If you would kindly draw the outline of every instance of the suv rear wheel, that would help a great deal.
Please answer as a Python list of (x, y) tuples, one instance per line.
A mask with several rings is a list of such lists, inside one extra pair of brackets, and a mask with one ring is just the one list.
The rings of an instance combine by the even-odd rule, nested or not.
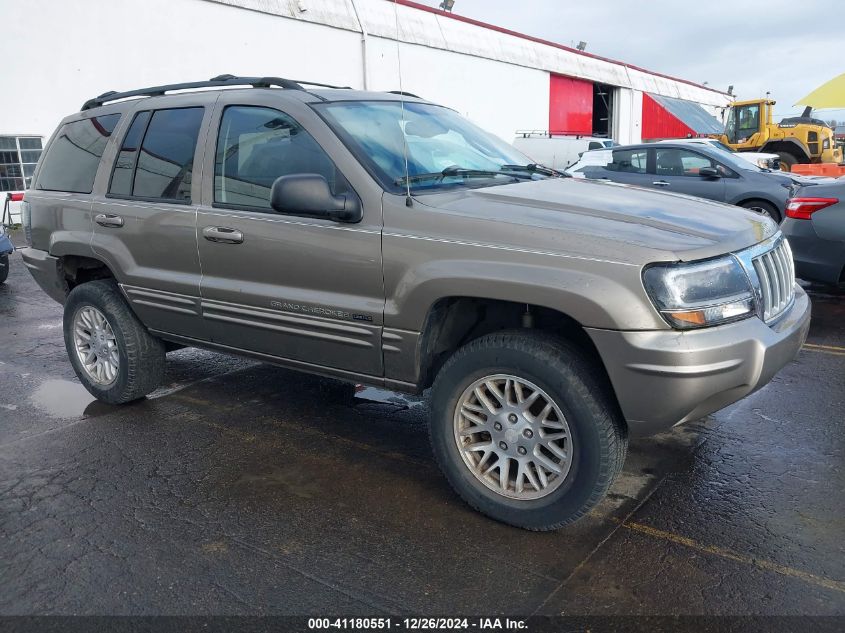
[(627, 444), (626, 430), (609, 390), (592, 363), (566, 342), (536, 333), (517, 331), (483, 336), (457, 351), (440, 370), (432, 390), (431, 441), (436, 458), (453, 488), (470, 506), (502, 522), (533, 530), (553, 530), (582, 517), (603, 498), (624, 463)]
[(4, 283), (8, 277), (9, 269), (9, 255), (0, 255), (0, 284)]
[(121, 404), (141, 398), (151, 392), (160, 384), (164, 374), (165, 350), (163, 342), (151, 335), (132, 312), (113, 281), (99, 280), (78, 285), (69, 293), (64, 310), (64, 336), (68, 355), (78, 377), (87, 390), (99, 400), (112, 404)]

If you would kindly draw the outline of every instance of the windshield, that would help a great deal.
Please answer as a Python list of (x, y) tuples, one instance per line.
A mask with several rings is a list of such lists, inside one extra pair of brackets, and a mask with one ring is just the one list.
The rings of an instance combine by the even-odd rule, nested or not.
[(719, 153), (718, 160), (736, 170), (759, 172), (767, 170), (761, 168), (754, 163), (739, 157), (738, 152), (736, 152), (729, 147), (717, 142), (711, 146)]
[(713, 146), (719, 149), (732, 153), (736, 151), (734, 149), (718, 140), (712, 140), (708, 142)]
[[(514, 182), (517, 177), (534, 179), (546, 177), (529, 158), (505, 142), (479, 128), (448, 108), (414, 102), (404, 102), (404, 122), (401, 102), (392, 101), (327, 102), (316, 106), (325, 115), (328, 122), (347, 145), (370, 170), (387, 190), (398, 192), (404, 190), (407, 182), (414, 191), (461, 186), (481, 187)], [(404, 143), (407, 143), (407, 173), (411, 177), (406, 180)]]

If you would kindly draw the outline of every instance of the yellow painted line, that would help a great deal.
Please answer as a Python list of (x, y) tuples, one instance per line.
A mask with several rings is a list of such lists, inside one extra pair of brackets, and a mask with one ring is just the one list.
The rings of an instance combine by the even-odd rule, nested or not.
[(845, 593), (845, 582), (833, 580), (772, 562), (739, 553), (732, 550), (711, 545), (700, 544), (692, 539), (634, 522), (623, 522), (622, 527), (657, 538), (682, 545), (698, 551), (741, 563), (753, 566), (759, 569), (802, 580), (802, 581), (832, 590)]
[(826, 345), (822, 345), (807, 343), (805, 343), (802, 348), (808, 351), (827, 353), (833, 355), (840, 355), (845, 356), (845, 347)]

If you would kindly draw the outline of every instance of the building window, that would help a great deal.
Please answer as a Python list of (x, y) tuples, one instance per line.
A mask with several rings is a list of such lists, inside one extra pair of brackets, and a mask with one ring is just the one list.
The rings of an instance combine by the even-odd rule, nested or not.
[(30, 187), (36, 164), (42, 152), (42, 137), (24, 136), (0, 136), (0, 192), (21, 191)]

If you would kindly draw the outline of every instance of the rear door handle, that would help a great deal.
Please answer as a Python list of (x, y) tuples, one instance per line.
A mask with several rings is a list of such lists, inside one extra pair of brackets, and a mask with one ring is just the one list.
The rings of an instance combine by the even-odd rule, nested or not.
[(243, 233), (235, 229), (227, 227), (216, 227), (211, 226), (203, 228), (202, 232), (204, 238), (209, 241), (218, 243), (235, 244), (240, 244), (244, 241)]
[(670, 185), (670, 183), (664, 180), (659, 180), (661, 181), (655, 181), (651, 184), (655, 185), (653, 186), (666, 187)]
[(95, 222), (100, 225), (106, 227), (111, 227), (118, 228), (124, 226), (124, 219), (118, 215), (108, 214), (99, 214), (95, 216)]

